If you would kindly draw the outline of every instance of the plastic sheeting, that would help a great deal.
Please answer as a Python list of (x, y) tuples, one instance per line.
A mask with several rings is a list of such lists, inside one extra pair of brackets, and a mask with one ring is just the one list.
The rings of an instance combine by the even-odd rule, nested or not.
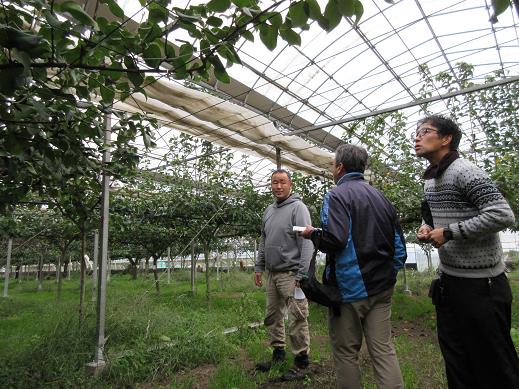
[(132, 112), (144, 112), (158, 119), (164, 127), (169, 127), (222, 145), (251, 151), (260, 156), (276, 161), (276, 146), (283, 150), (282, 165), (294, 170), (299, 170), (310, 174), (319, 175), (328, 174), (333, 158), (333, 153), (324, 150), (298, 137), (281, 133), (272, 122), (262, 115), (243, 107), (204, 92), (182, 86), (166, 80), (160, 80), (144, 88), (147, 96), (141, 93), (135, 93), (123, 103), (118, 102), (114, 108)]

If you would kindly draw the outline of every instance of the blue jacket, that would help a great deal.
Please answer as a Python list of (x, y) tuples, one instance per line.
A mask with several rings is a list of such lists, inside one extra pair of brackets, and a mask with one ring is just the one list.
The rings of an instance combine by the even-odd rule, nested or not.
[(321, 219), (323, 230), (319, 245), (320, 251), (326, 253), (326, 267), (322, 282), (339, 286), (343, 303), (361, 300), (387, 290), (395, 284), (397, 271), (403, 266), (407, 257), (405, 242), (394, 206), (377, 190), (364, 180), (362, 173), (348, 173), (339, 180), (336, 186), (325, 195), (321, 212)]

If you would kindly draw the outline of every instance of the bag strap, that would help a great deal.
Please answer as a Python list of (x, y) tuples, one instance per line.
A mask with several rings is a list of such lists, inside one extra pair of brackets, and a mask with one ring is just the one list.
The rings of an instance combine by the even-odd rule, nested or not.
[(315, 242), (314, 243), (314, 250), (310, 263), (308, 272), (308, 276), (311, 277), (315, 274), (316, 261), (316, 257), (318, 252), (319, 247), (321, 238), (321, 233), (320, 231)]

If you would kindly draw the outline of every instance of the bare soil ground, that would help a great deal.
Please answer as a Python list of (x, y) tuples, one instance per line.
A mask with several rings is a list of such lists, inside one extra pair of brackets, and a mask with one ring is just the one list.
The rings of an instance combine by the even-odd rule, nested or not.
[[(415, 375), (410, 373), (410, 380), (414, 380), (411, 387), (423, 389), (437, 389), (445, 386), (442, 367), (431, 363), (431, 356), (425, 355), (432, 349), (432, 359), (437, 359), (437, 350), (438, 346), (435, 331), (421, 321), (411, 322), (396, 319), (393, 323), (393, 334), (395, 338), (403, 337), (405, 349), (398, 353), (399, 361), (403, 371), (407, 368), (420, 373)], [(332, 359), (327, 349), (329, 340), (327, 336), (312, 338), (313, 350), (318, 350), (321, 357), (320, 362), (312, 362), (305, 377), (295, 381), (282, 381), (280, 377), (271, 377), (266, 380), (260, 379), (254, 368), (256, 362), (249, 359), (244, 351), (236, 357), (237, 362), (249, 375), (252, 381), (256, 381), (259, 389), (291, 389), (298, 388), (323, 389), (334, 388), (336, 383)], [(177, 384), (190, 381), (193, 389), (207, 389), (211, 379), (216, 370), (216, 366), (206, 365), (192, 370), (183, 372), (178, 375), (176, 380)], [(364, 343), (359, 356), (359, 361), (363, 374), (364, 383), (373, 385), (374, 381), (369, 354)], [(442, 363), (441, 358), (437, 362)]]

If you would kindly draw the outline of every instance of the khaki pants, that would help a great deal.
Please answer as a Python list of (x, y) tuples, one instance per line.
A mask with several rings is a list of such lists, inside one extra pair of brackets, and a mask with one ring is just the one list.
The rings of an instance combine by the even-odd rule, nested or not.
[(285, 347), (285, 335), (284, 314), (288, 308), (288, 328), (292, 354), (296, 355), (302, 352), (309, 353), (309, 331), (307, 319), (309, 313), (307, 299), (299, 300), (294, 299), (295, 275), (291, 272), (268, 272), (266, 289), (267, 297), (266, 317), (264, 323), (268, 331), (270, 338), (272, 347)]
[(337, 317), (330, 311), (328, 321), (337, 381), (337, 388), (344, 389), (362, 389), (361, 376), (358, 361), (358, 354), (361, 348), (363, 333), (365, 338), (373, 366), (377, 387), (381, 389), (404, 389), (403, 381), (395, 350), (391, 340), (391, 299), (394, 288), (390, 289), (361, 301), (341, 305), (341, 316)]

